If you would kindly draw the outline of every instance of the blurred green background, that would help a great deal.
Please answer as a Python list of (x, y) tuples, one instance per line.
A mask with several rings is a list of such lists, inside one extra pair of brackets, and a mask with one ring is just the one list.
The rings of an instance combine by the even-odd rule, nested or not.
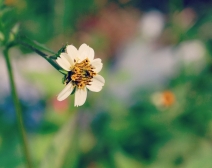
[[(57, 94), (63, 89), (62, 75), (53, 68), (47, 61), (23, 47), (16, 47), (11, 50), (10, 54), (13, 64), (16, 82), (23, 111), (24, 120), (30, 145), (30, 151), (34, 167), (43, 168), (201, 168), (212, 168), (212, 162), (212, 46), (212, 1), (208, 0), (147, 0), (88, 0), (84, 1), (68, 0), (5, 0), (3, 3), (12, 10), (7, 17), (0, 20), (3, 25), (9, 22), (19, 24), (20, 33), (47, 46), (56, 52), (65, 44), (72, 44), (78, 48), (84, 42), (94, 49), (95, 57), (103, 60), (104, 66), (100, 74), (105, 77), (106, 83), (101, 92), (97, 93), (89, 92), (86, 102), (82, 107), (74, 108), (74, 95), (61, 102), (56, 101)], [(17, 127), (15, 114), (4, 60), (0, 56), (0, 119), (1, 123), (0, 130), (0, 168), (25, 168), (24, 160)]]

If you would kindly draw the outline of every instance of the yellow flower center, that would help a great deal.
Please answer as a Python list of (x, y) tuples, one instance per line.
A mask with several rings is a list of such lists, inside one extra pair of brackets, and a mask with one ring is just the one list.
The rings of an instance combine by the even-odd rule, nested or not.
[[(94, 69), (91, 65), (89, 60), (87, 59), (86, 59), (79, 63), (75, 63), (75, 64), (72, 70), (68, 72), (67, 76), (66, 77), (65, 84), (69, 84), (67, 83), (72, 82), (73, 86), (76, 86), (81, 89), (83, 88), (91, 82), (91, 79), (97, 74), (92, 70)], [(75, 60), (74, 60), (75, 62), (77, 61)]]

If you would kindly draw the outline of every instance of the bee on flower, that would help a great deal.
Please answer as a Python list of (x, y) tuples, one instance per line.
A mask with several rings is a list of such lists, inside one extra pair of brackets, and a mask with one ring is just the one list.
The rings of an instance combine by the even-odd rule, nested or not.
[(98, 58), (94, 59), (94, 50), (86, 44), (82, 44), (79, 48), (78, 50), (72, 45), (67, 45), (66, 48), (65, 52), (62, 52), (58, 58), (57, 57), (56, 61), (66, 72), (67, 70), (67, 74), (64, 79), (65, 88), (60, 92), (57, 98), (58, 101), (61, 101), (67, 98), (70, 94), (75, 93), (75, 98), (74, 105), (76, 106), (80, 106), (84, 104), (86, 100), (87, 96), (87, 89), (94, 92), (98, 92), (102, 90), (102, 86), (103, 87), (105, 82), (104, 78), (100, 75), (98, 74), (101, 70), (103, 66), (103, 65), (100, 58)]

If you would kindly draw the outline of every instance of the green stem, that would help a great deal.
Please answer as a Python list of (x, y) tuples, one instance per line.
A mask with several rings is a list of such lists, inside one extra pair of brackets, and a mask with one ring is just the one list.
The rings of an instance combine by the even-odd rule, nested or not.
[[(51, 59), (51, 56), (49, 56), (41, 51), (35, 47), (27, 43), (20, 41), (16, 42), (18, 43), (37, 53), (37, 54), (41, 56), (45, 59), (56, 69), (61, 73), (63, 74), (67, 74), (65, 73), (67, 72), (62, 69), (61, 68), (56, 62)], [(55, 56), (55, 53), (54, 54)]]
[(45, 51), (52, 54), (55, 54), (55, 52), (53, 51), (41, 44), (36, 41), (32, 40), (29, 38), (23, 35), (19, 35), (21, 36), (17, 36), (19, 37), (17, 38), (19, 41), (27, 43), (27, 44), (35, 47), (36, 49)]
[(50, 59), (48, 55), (39, 50), (33, 46), (24, 42), (20, 41), (18, 41), (18, 43), (26, 47), (35, 52), (39, 55), (41, 56), (48, 61), (51, 65), (57, 69), (61, 68), (58, 66), (60, 65), (58, 65), (51, 59)]
[(9, 77), (10, 84), (12, 95), (13, 100), (15, 108), (17, 119), (17, 121), (21, 138), (22, 142), (23, 151), (25, 156), (27, 168), (32, 168), (32, 164), (30, 158), (28, 146), (27, 139), (24, 127), (22, 115), (21, 106), (18, 97), (15, 85), (13, 73), (9, 56), (8, 52), (8, 48), (7, 47), (4, 51), (4, 55), (6, 63), (8, 73)]

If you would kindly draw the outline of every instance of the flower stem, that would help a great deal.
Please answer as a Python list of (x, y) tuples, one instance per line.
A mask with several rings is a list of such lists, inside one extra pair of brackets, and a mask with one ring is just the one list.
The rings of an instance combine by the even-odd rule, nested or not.
[(22, 142), (23, 151), (25, 156), (26, 162), (26, 167), (28, 168), (32, 168), (32, 164), (30, 158), (28, 146), (27, 139), (24, 127), (22, 115), (21, 106), (18, 98), (17, 91), (15, 85), (13, 73), (9, 56), (8, 52), (8, 48), (4, 49), (4, 55), (6, 63), (8, 73), (9, 77), (10, 84), (12, 95), (13, 100), (15, 108), (17, 119), (17, 121), (21, 138)]
[[(43, 57), (45, 59), (56, 69), (61, 73), (64, 74), (68, 73), (66, 72), (62, 69), (61, 68), (56, 62), (51, 59), (51, 57), (51, 56), (49, 56), (40, 50), (36, 48), (38, 46), (34, 46), (30, 44), (19, 40), (17, 43), (18, 43), (31, 50), (35, 52), (39, 55)], [(54, 53), (54, 55), (52, 57), (53, 57), (57, 54)]]

